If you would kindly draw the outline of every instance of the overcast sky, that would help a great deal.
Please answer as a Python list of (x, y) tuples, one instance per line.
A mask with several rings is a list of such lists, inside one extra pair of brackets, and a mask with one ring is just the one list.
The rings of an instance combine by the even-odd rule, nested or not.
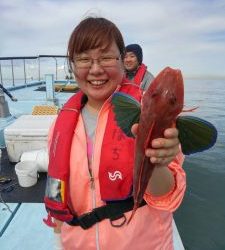
[(105, 1), (65, 0), (0, 0), (0, 57), (7, 56), (33, 56), (43, 54), (54, 54), (61, 55), (65, 54), (67, 45), (68, 39), (73, 29), (82, 18), (92, 14), (105, 17), (111, 20), (118, 26), (122, 33), (126, 44), (133, 43), (138, 43), (142, 46), (144, 54), (144, 62), (150, 71), (155, 75), (166, 66), (180, 68), (185, 76), (216, 76), (225, 77), (225, 0), (157, 0), (141, 1), (109, 0)]

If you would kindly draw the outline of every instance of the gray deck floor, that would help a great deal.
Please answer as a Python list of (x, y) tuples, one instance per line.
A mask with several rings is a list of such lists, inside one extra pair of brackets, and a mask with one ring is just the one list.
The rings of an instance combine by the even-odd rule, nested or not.
[[(53, 230), (45, 225), (42, 220), (46, 216), (46, 212), (43, 203), (22, 203), (17, 210), (17, 211), (12, 219), (5, 229), (5, 230), (0, 238), (0, 249), (3, 250), (49, 250), (53, 249)], [(0, 203), (0, 230), (2, 231), (4, 226), (10, 218), (11, 214), (8, 210), (5, 210), (4, 204)], [(9, 204), (12, 211), (16, 208), (18, 204)]]

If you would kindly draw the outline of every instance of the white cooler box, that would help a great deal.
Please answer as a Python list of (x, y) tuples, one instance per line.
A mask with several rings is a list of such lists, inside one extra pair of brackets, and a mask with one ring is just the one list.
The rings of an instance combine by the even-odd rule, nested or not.
[(5, 141), (10, 162), (16, 162), (20, 161), (20, 158), (23, 152), (34, 150), (41, 149), (47, 146), (47, 141), (49, 129), (56, 117), (56, 115), (22, 115), (13, 123), (6, 128), (5, 127), (4, 133)]

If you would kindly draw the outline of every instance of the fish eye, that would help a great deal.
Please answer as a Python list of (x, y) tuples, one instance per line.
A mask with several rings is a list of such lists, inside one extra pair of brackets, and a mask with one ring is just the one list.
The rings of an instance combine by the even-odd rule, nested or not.
[(169, 101), (171, 105), (172, 105), (176, 104), (177, 100), (176, 96), (173, 95), (170, 99)]
[(153, 92), (151, 96), (153, 98), (157, 97), (158, 96), (158, 92)]

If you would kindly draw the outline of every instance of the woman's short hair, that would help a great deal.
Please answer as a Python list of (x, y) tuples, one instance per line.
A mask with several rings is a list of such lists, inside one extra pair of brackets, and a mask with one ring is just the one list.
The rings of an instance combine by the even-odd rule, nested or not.
[(70, 37), (68, 45), (67, 55), (70, 68), (73, 61), (74, 55), (81, 53), (90, 49), (93, 49), (104, 46), (103, 50), (111, 46), (111, 45), (114, 40), (117, 45), (121, 55), (122, 59), (124, 58), (125, 48), (124, 41), (121, 33), (117, 26), (113, 23), (107, 19), (100, 17), (87, 17), (78, 24), (73, 31)]

